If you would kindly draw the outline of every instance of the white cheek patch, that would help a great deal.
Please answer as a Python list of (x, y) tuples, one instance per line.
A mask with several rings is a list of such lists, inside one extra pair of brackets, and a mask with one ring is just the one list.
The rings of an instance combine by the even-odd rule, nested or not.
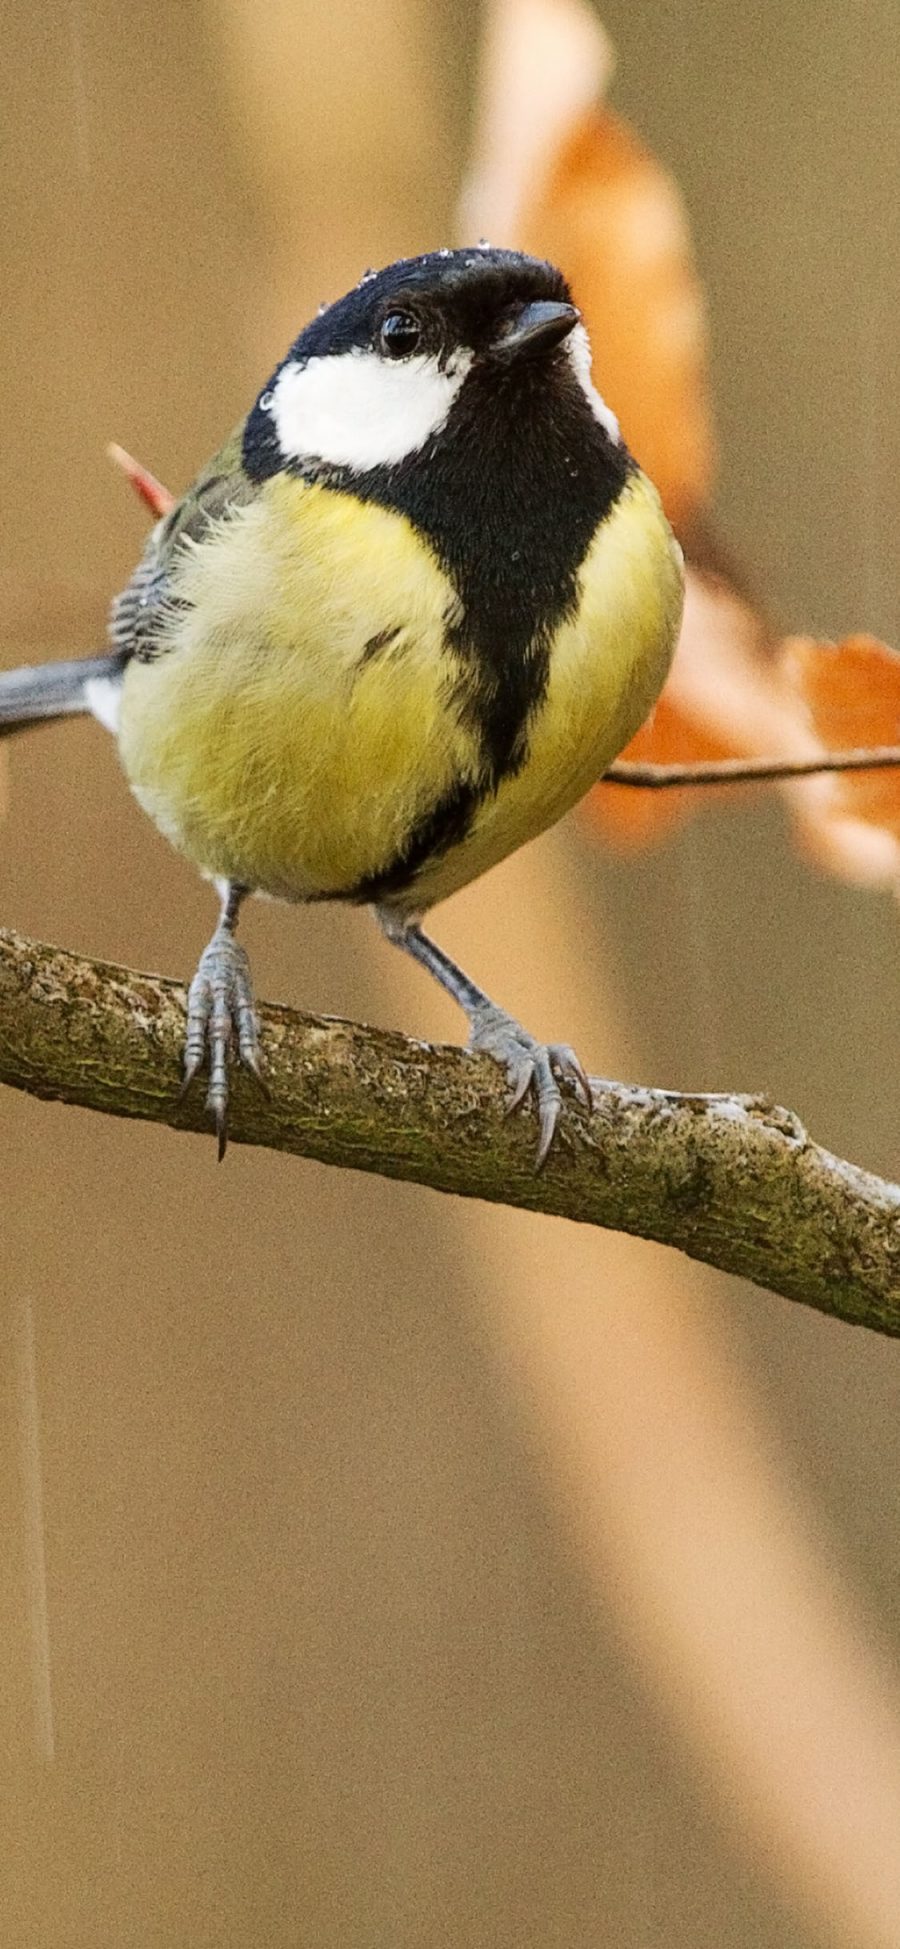
[(286, 459), (317, 459), (360, 472), (399, 461), (422, 447), (444, 424), (473, 360), (470, 352), (462, 351), (442, 370), (434, 357), (418, 356), (392, 362), (372, 350), (357, 350), (309, 359), (303, 366), (292, 362), (281, 371), (273, 391), (271, 411), (280, 448)]
[(595, 417), (605, 429), (614, 444), (620, 444), (621, 436), (618, 420), (595, 387), (591, 375), (591, 350), (587, 332), (582, 324), (577, 324), (568, 336), (567, 345), (572, 368)]

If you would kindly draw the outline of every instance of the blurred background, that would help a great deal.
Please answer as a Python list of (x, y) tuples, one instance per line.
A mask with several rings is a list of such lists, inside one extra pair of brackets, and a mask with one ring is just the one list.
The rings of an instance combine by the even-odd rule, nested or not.
[[(219, 1170), (213, 1144), (5, 1094), (0, 1101), (0, 1517), (4, 1574), (0, 1584), (0, 1917), (9, 1945), (272, 1945), (617, 1945), (617, 1949), (736, 1949), (900, 1944), (900, 1349), (642, 1245), (233, 1147)], [(8, 0), (4, 12), (1, 656), (4, 664), (98, 647), (108, 598), (130, 574), (147, 522), (102, 450), (115, 437), (179, 490), (243, 412), (307, 314), (377, 262), (456, 239), (474, 131), (491, 111), (483, 52), (553, 28), (553, 1), (390, 0), (362, 15), (351, 0), (212, 0), (138, 8), (78, 0), (47, 10)], [(783, 628), (900, 637), (896, 551), (900, 19), (893, 1), (604, 3), (602, 20), (618, 55), (611, 99), (681, 184), (707, 298), (721, 457), (716, 520)], [(769, 797), (742, 797), (624, 860), (573, 820), (439, 913), (437, 937), (534, 1029), (575, 1041), (591, 1070), (673, 1086), (768, 1089), (838, 1153), (897, 1176), (897, 908), (814, 871)], [(2, 924), (108, 959), (188, 977), (213, 923), (211, 896), (133, 806), (99, 727), (76, 722), (15, 746), (0, 851)], [(453, 1039), (461, 1024), (433, 987), (382, 945), (364, 916), (258, 906), (244, 930), (262, 996)], [(585, 77), (603, 58), (585, 11)]]

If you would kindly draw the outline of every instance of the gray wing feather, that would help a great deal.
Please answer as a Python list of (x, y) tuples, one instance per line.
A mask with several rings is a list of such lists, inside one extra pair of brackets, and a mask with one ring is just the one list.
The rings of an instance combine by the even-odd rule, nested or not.
[(109, 621), (110, 652), (104, 656), (53, 663), (0, 672), (0, 739), (55, 717), (91, 712), (108, 722), (96, 699), (89, 701), (90, 685), (116, 686), (130, 657), (149, 662), (167, 649), (163, 624), (180, 605), (174, 568), (181, 542), (201, 539), (208, 526), (255, 497), (259, 489), (245, 475), (241, 462), (241, 432), (239, 428), (172, 512), (154, 528), (129, 583), (112, 604)]
[(241, 429), (237, 430), (198, 478), (186, 495), (153, 531), (141, 559), (124, 591), (112, 602), (109, 621), (109, 636), (112, 647), (124, 656), (150, 662), (167, 650), (165, 626), (181, 605), (174, 570), (182, 543), (201, 539), (210, 524), (226, 517), (232, 510), (254, 498), (260, 489), (245, 475), (241, 463)]
[(161, 551), (156, 529), (126, 587), (112, 602), (109, 616), (108, 635), (111, 646), (125, 658), (135, 657), (142, 661), (150, 661), (160, 651), (159, 632), (164, 613), (171, 603), (167, 557)]

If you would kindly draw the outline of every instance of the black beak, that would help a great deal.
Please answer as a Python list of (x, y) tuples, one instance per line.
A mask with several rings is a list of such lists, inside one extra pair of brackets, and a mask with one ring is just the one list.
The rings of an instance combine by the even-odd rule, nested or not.
[(555, 347), (569, 334), (580, 318), (580, 312), (571, 304), (545, 301), (535, 301), (524, 306), (503, 329), (491, 348), (493, 355), (508, 358), (523, 356), (529, 357)]

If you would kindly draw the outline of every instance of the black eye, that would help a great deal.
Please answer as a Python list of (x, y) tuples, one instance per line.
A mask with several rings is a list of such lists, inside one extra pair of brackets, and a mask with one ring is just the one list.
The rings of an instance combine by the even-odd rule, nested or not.
[(416, 318), (409, 312), (398, 310), (387, 315), (380, 326), (379, 337), (380, 349), (391, 359), (406, 358), (416, 351), (421, 341), (422, 329)]

